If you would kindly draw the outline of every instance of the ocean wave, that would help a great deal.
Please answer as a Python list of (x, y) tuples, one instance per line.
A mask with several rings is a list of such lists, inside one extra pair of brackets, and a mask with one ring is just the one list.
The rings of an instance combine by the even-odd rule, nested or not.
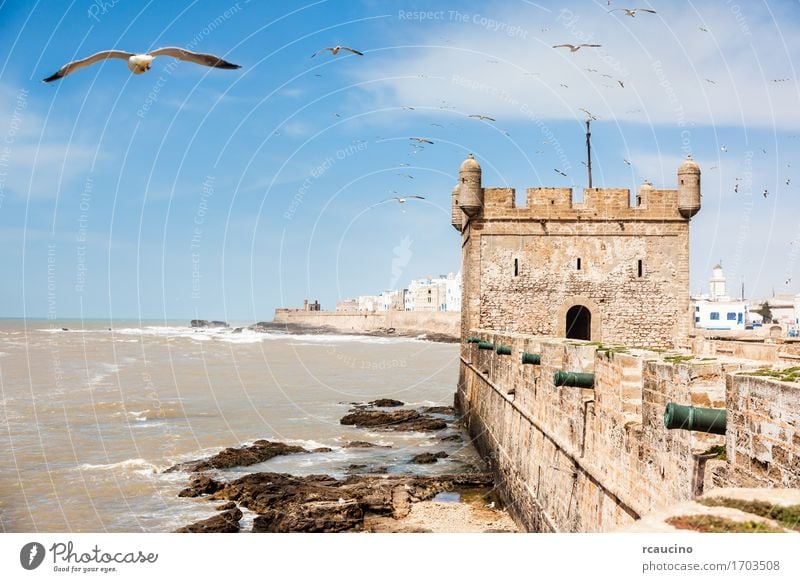
[(141, 458), (127, 459), (116, 463), (98, 464), (94, 464), (86, 463), (79, 465), (76, 469), (80, 471), (104, 471), (124, 469), (139, 473), (143, 472), (147, 474), (158, 473), (162, 468)]

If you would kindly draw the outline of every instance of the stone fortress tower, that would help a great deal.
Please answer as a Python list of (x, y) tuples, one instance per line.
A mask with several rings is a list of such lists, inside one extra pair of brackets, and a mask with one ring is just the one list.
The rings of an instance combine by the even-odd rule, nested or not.
[(687, 337), (692, 325), (689, 284), (689, 220), (701, 209), (700, 168), (689, 155), (677, 170), (678, 189), (658, 190), (646, 181), (637, 192), (635, 204), (631, 205), (629, 189), (584, 188), (584, 202), (572, 202), (572, 188), (528, 188), (525, 208), (516, 208), (514, 188), (483, 188), (480, 163), (470, 154), (460, 167), (459, 181), (452, 193), (452, 225), (461, 233), (463, 286), (462, 313), (462, 340), (473, 330), (479, 329), (571, 338), (642, 347), (673, 347)]

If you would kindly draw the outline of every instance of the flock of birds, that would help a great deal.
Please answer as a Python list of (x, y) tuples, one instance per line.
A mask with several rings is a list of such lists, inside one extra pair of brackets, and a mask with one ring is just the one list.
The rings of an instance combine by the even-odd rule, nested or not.
[[(49, 83), (61, 79), (95, 63), (109, 59), (125, 60), (130, 71), (137, 76), (150, 70), (154, 59), (160, 56), (167, 56), (208, 67), (223, 69), (240, 69), (240, 65), (231, 63), (215, 55), (190, 51), (179, 47), (164, 47), (145, 53), (134, 53), (118, 50), (101, 51), (83, 59), (73, 61), (66, 64), (53, 74), (45, 78), (42, 82)], [(359, 56), (364, 56), (363, 52), (347, 46), (338, 45), (322, 48), (312, 54), (311, 59), (322, 53), (329, 52), (334, 56), (340, 53), (348, 53)], [(615, 8), (607, 12), (624, 12), (625, 16), (635, 18), (638, 13), (657, 14), (655, 10), (644, 8)], [(554, 48), (567, 48), (572, 54), (583, 48), (599, 48), (603, 45), (590, 43), (574, 44), (565, 43), (551, 46)], [(425, 196), (413, 195), (389, 197), (372, 207), (392, 201), (402, 205), (411, 200), (425, 200)], [(426, 145), (433, 145), (433, 141), (420, 137), (409, 138), (415, 147), (413, 154)], [(495, 123), (495, 118), (488, 115), (472, 114), (467, 117)], [(587, 115), (588, 122), (599, 118), (583, 108), (579, 109)], [(735, 178), (734, 193), (739, 193), (740, 178)], [(788, 78), (771, 79), (773, 83), (787, 82)], [(556, 167), (555, 173), (567, 177), (566, 173)], [(406, 174), (397, 174), (413, 180), (414, 175)], [(769, 195), (768, 189), (764, 187), (763, 194), (765, 198)], [(620, 87), (625, 88), (624, 81), (616, 80)], [(721, 148), (722, 153), (729, 151), (724, 144)], [(600, 72), (596, 69), (587, 68), (587, 72)], [(705, 78), (706, 83), (716, 84), (713, 80)], [(632, 165), (628, 159), (622, 159), (626, 165)], [(403, 109), (413, 110), (414, 107), (404, 106)], [(700, 31), (709, 32), (706, 28), (700, 27)], [(790, 185), (791, 179), (786, 179), (786, 185)], [(611, 78), (611, 75), (603, 74), (601, 76)], [(434, 122), (432, 126), (443, 126)], [(562, 88), (568, 85), (561, 83)], [(333, 115), (339, 117), (338, 112)]]

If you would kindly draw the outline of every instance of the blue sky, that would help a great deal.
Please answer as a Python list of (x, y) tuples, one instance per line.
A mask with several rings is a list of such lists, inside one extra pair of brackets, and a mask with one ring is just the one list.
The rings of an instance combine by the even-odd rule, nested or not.
[[(577, 192), (586, 185), (582, 107), (599, 117), (592, 125), (595, 186), (635, 188), (646, 178), (659, 187), (674, 188), (678, 163), (689, 150), (703, 168), (703, 208), (691, 225), (692, 292), (704, 291), (712, 266), (721, 259), (733, 290), (744, 280), (749, 297), (800, 291), (800, 98), (795, 65), (800, 49), (798, 2), (639, 2), (658, 14), (607, 12), (607, 2), (433, 2), (138, 2), (1, 2), (0, 7), (0, 258), (0, 317), (222, 318), (243, 321), (271, 319), (273, 308), (316, 297), (329, 309), (337, 299), (384, 290), (397, 276), (397, 253), (404, 257), (400, 281), (459, 269), (459, 238), (449, 223), (450, 194), (461, 160), (472, 151), (481, 162), (486, 186), (574, 186)], [(219, 55), (243, 67), (237, 71), (214, 70), (160, 56), (146, 75), (132, 76), (123, 61), (109, 60), (48, 85), (39, 82), (66, 62), (110, 47), (140, 53), (162, 46), (180, 46)], [(395, 193), (425, 195), (425, 202), (372, 206)], [(312, 54), (320, 48), (340, 44), (362, 50), (364, 56)], [(551, 47), (561, 43), (603, 45), (576, 52)], [(410, 137), (423, 137), (436, 142), (417, 150)], [(476, 114), (492, 116), (495, 123), (467, 117)]]

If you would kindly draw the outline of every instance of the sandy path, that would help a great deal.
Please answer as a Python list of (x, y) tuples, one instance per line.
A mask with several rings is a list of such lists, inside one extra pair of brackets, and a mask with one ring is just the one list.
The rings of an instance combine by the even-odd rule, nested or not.
[(469, 533), (494, 532), (519, 532), (519, 529), (506, 511), (465, 503), (422, 501), (413, 504), (408, 515), (400, 519), (389, 517), (370, 517), (365, 520), (365, 530), (378, 533), (397, 532)]

